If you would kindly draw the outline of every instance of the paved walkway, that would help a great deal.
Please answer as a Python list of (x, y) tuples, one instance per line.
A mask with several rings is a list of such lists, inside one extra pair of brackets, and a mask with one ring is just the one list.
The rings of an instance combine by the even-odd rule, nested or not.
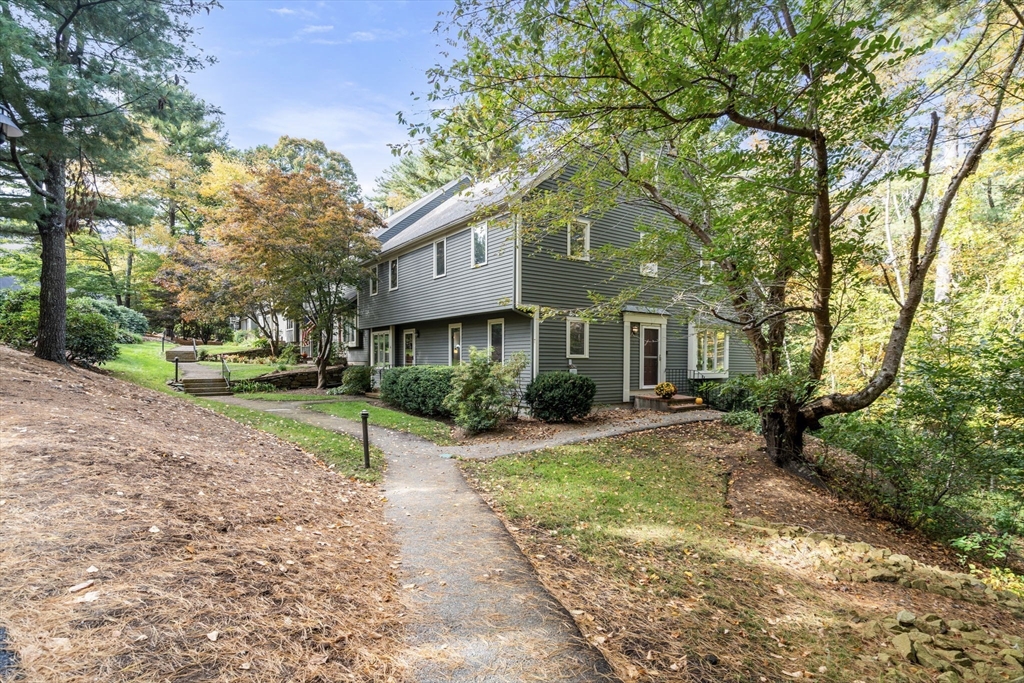
[[(417, 680), (427, 682), (609, 681), (615, 680), (605, 659), (585, 642), (570, 616), (540, 583), (530, 565), (492, 511), (465, 481), (451, 457), (488, 458), (661, 426), (717, 418), (711, 411), (640, 418), (624, 425), (582, 431), (545, 440), (442, 447), (416, 436), (371, 425), (370, 441), (385, 452), (388, 464), (383, 491), (387, 497), (386, 518), (394, 525), (401, 555), (400, 581), (410, 605), (410, 640), (406, 658)], [(302, 402), (273, 402), (224, 397), (223, 402), (287, 416), (321, 427), (360, 436), (361, 424), (301, 408)]]
[(218, 366), (206, 365), (196, 362), (183, 362), (179, 364), (179, 375), (180, 379), (218, 379), (222, 377), (222, 369)]

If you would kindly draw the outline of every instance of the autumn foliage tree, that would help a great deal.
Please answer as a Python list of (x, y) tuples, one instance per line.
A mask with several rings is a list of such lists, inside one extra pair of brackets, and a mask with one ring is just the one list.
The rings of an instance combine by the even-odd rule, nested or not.
[(260, 273), (282, 309), (293, 318), (314, 323), (319, 340), (316, 361), (319, 387), (324, 388), (338, 317), (349, 312), (352, 304), (346, 293), (365, 275), (363, 264), (374, 256), (380, 245), (370, 232), (381, 224), (375, 213), (360, 203), (349, 201), (345, 186), (327, 178), (318, 166), (308, 165), (289, 174), (273, 166), (256, 171), (254, 183), (234, 186), (232, 193), (234, 201), (212, 233), (226, 260), (241, 272)]

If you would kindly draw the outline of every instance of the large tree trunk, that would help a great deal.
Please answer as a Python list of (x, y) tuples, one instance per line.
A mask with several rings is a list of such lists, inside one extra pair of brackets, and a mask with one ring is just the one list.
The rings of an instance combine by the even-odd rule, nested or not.
[(320, 328), (320, 342), (318, 352), (316, 359), (317, 373), (317, 389), (326, 389), (327, 377), (327, 371), (333, 346), (333, 330)]
[(42, 265), (40, 279), (39, 324), (35, 355), (41, 359), (66, 364), (66, 313), (67, 309), (66, 286), (66, 213), (64, 163), (48, 164), (46, 182), (47, 188), (56, 199), (48, 203), (49, 212), (37, 223), (42, 250), (41, 257)]
[(799, 411), (799, 405), (787, 404), (771, 410), (765, 410), (761, 416), (762, 431), (766, 443), (767, 455), (780, 467), (803, 458), (804, 436), (807, 426)]

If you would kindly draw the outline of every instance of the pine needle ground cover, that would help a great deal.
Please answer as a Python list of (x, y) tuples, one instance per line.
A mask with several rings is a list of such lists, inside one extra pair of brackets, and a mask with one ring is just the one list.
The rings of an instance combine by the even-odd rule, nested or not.
[[(903, 609), (981, 624), (995, 633), (1021, 633), (1021, 617), (994, 605), (970, 604), (889, 583), (839, 581), (815, 540), (762, 536), (733, 519), (734, 488), (761, 453), (759, 440), (751, 434), (714, 425), (690, 425), (556, 448), (487, 462), (463, 461), (463, 470), (499, 514), (548, 587), (570, 611), (587, 639), (601, 650), (624, 680), (667, 681), (771, 681), (799, 679), (845, 682), (876, 680), (896, 662), (887, 655), (887, 639), (861, 637), (860, 623), (889, 619)], [(807, 501), (790, 496), (789, 483), (760, 476), (755, 483), (783, 514), (799, 515)], [(812, 507), (828, 509), (853, 532), (873, 526), (843, 511), (820, 492)], [(931, 681), (938, 673), (905, 661), (893, 680)], [(899, 540), (879, 533), (873, 539)]]
[(14, 680), (107, 681), (149, 680), (262, 681), (395, 681), (404, 678), (397, 653), (403, 646), (402, 617), (392, 567), (398, 551), (383, 517), (383, 502), (376, 486), (341, 475), (296, 446), (203, 409), (197, 402), (173, 398), (90, 371), (58, 366), (0, 347), (0, 405), (3, 427), (0, 433), (3, 539), (0, 545), (0, 614), (7, 634), (4, 649), (16, 654)]

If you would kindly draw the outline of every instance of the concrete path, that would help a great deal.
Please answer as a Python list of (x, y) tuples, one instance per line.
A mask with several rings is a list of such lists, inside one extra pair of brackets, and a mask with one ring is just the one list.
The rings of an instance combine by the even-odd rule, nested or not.
[[(584, 641), (570, 615), (542, 586), (533, 570), (497, 517), (465, 482), (452, 457), (488, 458), (661, 426), (716, 418), (718, 413), (701, 412), (642, 419), (614, 428), (604, 427), (541, 441), (492, 443), (469, 446), (441, 447), (415, 436), (371, 425), (371, 442), (386, 453), (388, 466), (383, 489), (387, 497), (386, 518), (394, 525), (401, 552), (399, 579), (410, 607), (410, 639), (406, 659), (417, 681), (426, 682), (608, 681), (615, 680), (605, 659)], [(361, 436), (361, 424), (301, 408), (302, 402), (273, 402), (224, 397), (219, 401), (282, 415), (328, 429)]]
[(222, 376), (222, 369), (218, 366), (206, 365), (196, 362), (190, 362), (186, 363), (179, 363), (179, 375), (180, 379), (220, 379)]

